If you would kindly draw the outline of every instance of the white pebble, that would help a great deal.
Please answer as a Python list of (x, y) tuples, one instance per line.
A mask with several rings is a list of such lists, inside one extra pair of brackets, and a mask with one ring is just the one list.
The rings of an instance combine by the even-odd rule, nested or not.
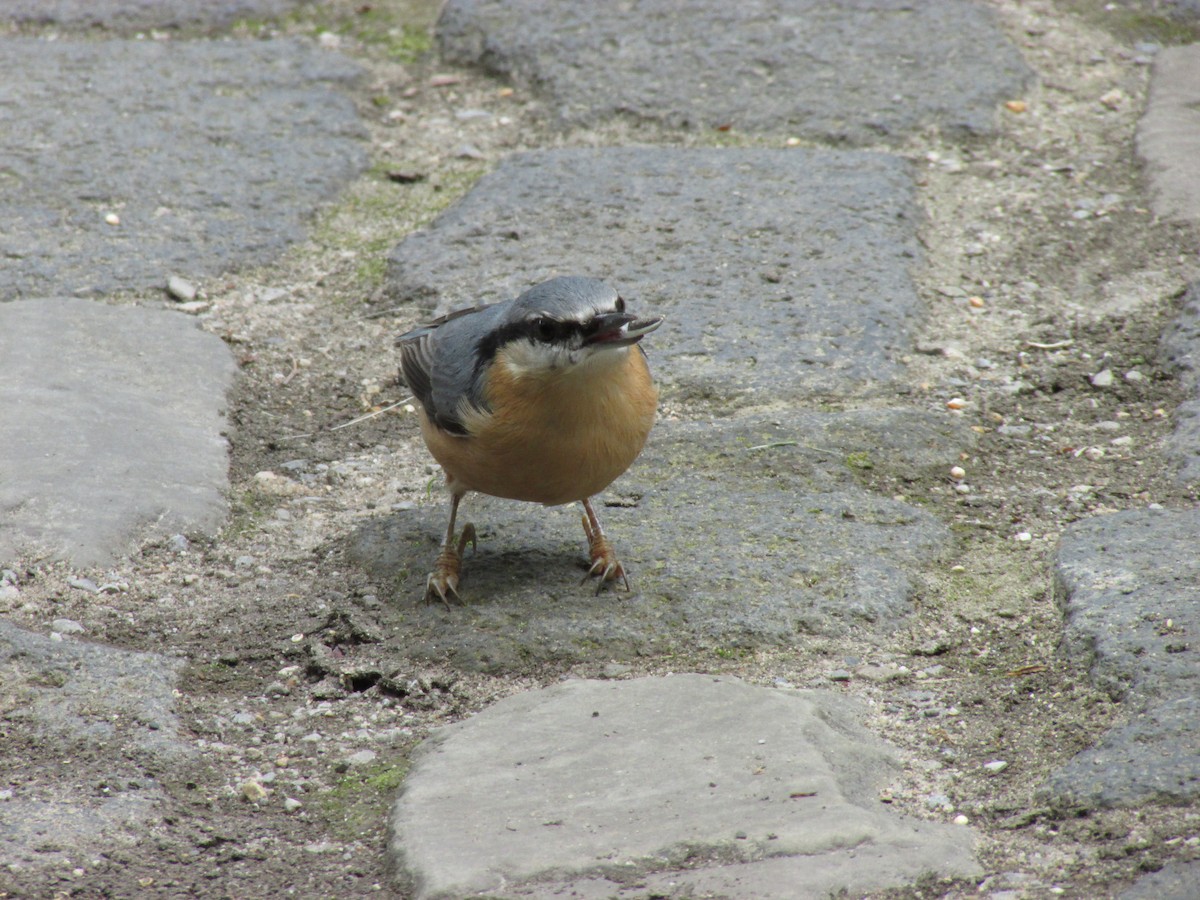
[(1028, 542), (1032, 540), (1032, 535), (1028, 532), (1021, 532), (1014, 535), (1014, 539), (1020, 542)]
[(1131, 370), (1125, 373), (1124, 378), (1126, 381), (1131, 383), (1145, 381), (1145, 377), (1139, 370)]
[(960, 482), (964, 480), (966, 476), (965, 470), (960, 466), (954, 465), (949, 471), (950, 478), (955, 481), (959, 481)]
[(303, 806), (302, 802), (294, 798), (288, 797), (283, 800), (283, 807), (286, 812), (294, 812), (298, 810)]
[(990, 774), (997, 774), (1005, 770), (1009, 764), (1003, 760), (993, 760), (983, 765), (983, 769)]
[(956, 825), (964, 826), (970, 823), (967, 815), (959, 814), (953, 819), (953, 823)]
[(1111, 386), (1113, 382), (1114, 378), (1112, 371), (1106, 368), (1095, 374), (1091, 377), (1090, 382), (1094, 387), (1101, 388)]
[(104, 221), (111, 226), (116, 226), (120, 224), (120, 217), (115, 213), (109, 213), (104, 217)]
[(195, 285), (181, 277), (172, 275), (168, 278), (167, 289), (170, 295), (177, 300), (185, 302), (189, 302), (195, 300), (197, 292)]

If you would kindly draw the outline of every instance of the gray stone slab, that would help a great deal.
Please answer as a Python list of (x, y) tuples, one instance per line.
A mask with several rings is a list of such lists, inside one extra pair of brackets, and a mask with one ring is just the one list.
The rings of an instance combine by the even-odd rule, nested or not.
[(306, 0), (5, 0), (0, 6), (0, 20), (25, 25), (54, 26), (71, 29), (88, 29), (101, 28), (107, 31), (131, 31), (143, 29), (173, 29), (189, 27), (224, 28), (241, 19), (261, 20), (279, 17), (301, 5)]
[(227, 463), (224, 406), (236, 367), (222, 340), (199, 330), (194, 321), (181, 314), (141, 308), (109, 306), (74, 298), (0, 303), (0, 357), (5, 363), (0, 389), (0, 563), (22, 553), (49, 554), (78, 566), (101, 565), (130, 550), (147, 535), (215, 531), (226, 514)]
[[(612, 891), (650, 877), (660, 884), (680, 881), (708, 890), (715, 885), (737, 885), (740, 898), (791, 898), (900, 885), (926, 872), (952, 876), (979, 875), (970, 829), (901, 818), (878, 801), (878, 792), (898, 771), (898, 755), (852, 722), (853, 702), (840, 695), (754, 687), (729, 677), (681, 675), (614, 682), (577, 680), (507, 698), (470, 719), (437, 732), (417, 756), (393, 812), (390, 850), (403, 880), (416, 898), (546, 896), (577, 889), (579, 882), (607, 882)], [(628, 896), (665, 896), (635, 888)]]
[(703, 648), (724, 650), (793, 645), (811, 635), (890, 627), (909, 611), (910, 573), (949, 549), (950, 532), (930, 514), (902, 502), (872, 494), (857, 483), (852, 465), (919, 465), (937, 459), (944, 469), (970, 441), (963, 433), (909, 409), (841, 414), (791, 412), (693, 424), (659, 423), (642, 458), (603, 496), (616, 506), (596, 506), (630, 576), (634, 591), (594, 593), (580, 583), (586, 551), (578, 506), (547, 508), (469, 494), (459, 521), (473, 521), (480, 532), (477, 552), (468, 551), (460, 592), (465, 605), (448, 608), (419, 602), (444, 528), (449, 504), (436, 484), (432, 502), (369, 519), (349, 539), (350, 560), (388, 588), (399, 605), (411, 608), (397, 649), (416, 658), (446, 659), (467, 670), (510, 671), (540, 661), (604, 660)]
[(1187, 397), (1174, 411), (1175, 427), (1165, 446), (1166, 455), (1177, 465), (1177, 479), (1185, 483), (1200, 482), (1200, 282), (1194, 282), (1190, 286), (1184, 298), (1181, 314), (1164, 336), (1162, 346), (1168, 361), (1178, 369), (1180, 380)]
[(1094, 682), (1126, 706), (1122, 720), (1094, 747), (1075, 758), (1049, 779), (1046, 791), (1058, 803), (1096, 807), (1129, 806), (1153, 800), (1184, 802), (1200, 797), (1200, 665), (1193, 636), (1200, 631), (1200, 559), (1195, 552), (1200, 526), (1200, 510), (1187, 510), (1131, 510), (1077, 522), (1064, 532), (1057, 559), (1058, 592), (1066, 614), (1064, 647), (1069, 655), (1087, 668)]
[(137, 41), (76, 42), (10, 38), (0, 40), (0, 70), (23, 74), (0, 82), (0, 155), (4, 188), (0, 195), (0, 298), (95, 294), (165, 285), (169, 274), (198, 277), (271, 260), (303, 235), (303, 220), (366, 164), (362, 127), (351, 101), (335, 88), (357, 76), (358, 68), (339, 55), (292, 41), (157, 42)]
[(155, 654), (137, 653), (71, 640), (56, 641), (0, 620), (0, 714), (5, 752), (0, 754), (0, 779), (10, 787), (10, 795), (0, 802), (0, 868), (63, 864), (82, 851), (133, 840), (134, 830), (150, 816), (163, 794), (155, 780), (174, 764), (185, 761), (191, 750), (180, 738), (174, 698), (179, 661)]
[(895, 157), (875, 153), (790, 150), (608, 148), (540, 151), (510, 157), (425, 230), (409, 236), (390, 256), (389, 281), (395, 294), (441, 312), (454, 307), (504, 299), (556, 274), (587, 274), (609, 280), (638, 309), (667, 315), (667, 323), (654, 335), (653, 354), (661, 377), (706, 400), (740, 398), (762, 403), (819, 390), (844, 393), (882, 384), (899, 374), (898, 356), (910, 350), (919, 301), (908, 271), (922, 259), (915, 233), (919, 222), (908, 165)]
[(1159, 870), (1141, 877), (1133, 886), (1118, 895), (1118, 900), (1193, 900), (1200, 895), (1200, 859), (1189, 862), (1170, 863)]
[(436, 29), (443, 55), (454, 62), (480, 65), (542, 95), (554, 116), (566, 125), (591, 124), (617, 116), (656, 121), (670, 128), (710, 129), (725, 126), (748, 132), (784, 132), (826, 141), (864, 143), (893, 139), (931, 126), (948, 133), (979, 134), (993, 132), (998, 104), (1020, 94), (1031, 75), (1020, 55), (998, 27), (984, 4), (962, 0), (906, 5), (889, 0), (847, 0), (833, 4), (816, 0), (692, 0), (683, 12), (675, 0), (647, 0), (615, 9), (586, 1), (546, 4), (535, 0), (449, 0)]
[(1153, 210), (1162, 217), (1200, 223), (1200, 44), (1193, 45), (1165, 48), (1157, 54), (1146, 109), (1137, 129), (1137, 151), (1146, 164), (1149, 175)]

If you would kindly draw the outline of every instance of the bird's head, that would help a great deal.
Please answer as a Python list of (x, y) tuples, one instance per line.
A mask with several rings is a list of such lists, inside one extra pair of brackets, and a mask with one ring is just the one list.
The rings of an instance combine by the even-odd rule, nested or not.
[(661, 324), (663, 317), (640, 317), (628, 311), (625, 302), (612, 287), (596, 279), (572, 276), (556, 278), (533, 287), (512, 301), (494, 336), (497, 342), (496, 349), (516, 372), (524, 374), (546, 373), (598, 363), (625, 351)]

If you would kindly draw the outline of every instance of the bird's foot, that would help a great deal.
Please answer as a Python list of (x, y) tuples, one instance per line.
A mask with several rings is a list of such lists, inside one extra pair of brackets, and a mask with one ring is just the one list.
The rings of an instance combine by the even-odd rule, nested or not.
[(451, 540), (444, 543), (435, 563), (433, 571), (428, 575), (424, 599), (427, 604), (438, 600), (449, 607), (452, 598), (456, 601), (460, 601), (457, 588), (460, 579), (462, 558), (465, 548), (469, 542), (474, 551), (477, 545), (476, 531), (473, 525), (469, 523), (464, 526), (457, 542)]
[(588, 540), (591, 565), (581, 584), (593, 577), (600, 577), (596, 591), (597, 595), (610, 583), (620, 580), (624, 585), (626, 592), (631, 589), (624, 569), (617, 557), (611, 543), (600, 529), (597, 522), (594, 527), (587, 515), (582, 517), (583, 527)]

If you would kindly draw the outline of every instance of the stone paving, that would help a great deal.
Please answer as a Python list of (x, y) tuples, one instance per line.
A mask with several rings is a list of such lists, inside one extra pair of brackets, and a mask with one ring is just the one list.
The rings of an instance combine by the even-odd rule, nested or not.
[[(902, 366), (922, 311), (911, 274), (922, 265), (912, 171), (898, 156), (860, 150), (625, 147), (541, 150), (508, 156), (458, 204), (389, 254), (388, 290), (423, 309), (504, 297), (563, 266), (614, 280), (671, 320), (653, 362), (675, 405), (607, 513), (651, 591), (596, 600), (578, 595), (572, 512), (504, 508), (470, 497), (482, 540), (468, 588), (496, 602), (413, 612), (402, 650), (414, 659), (444, 658), (460, 668), (502, 673), (530, 660), (567, 663), (665, 655), (682, 645), (714, 650), (780, 647), (803, 636), (886, 632), (910, 614), (910, 580), (948, 550), (950, 528), (931, 511), (865, 490), (852, 475), (865, 449), (917, 469), (946, 470), (973, 441), (972, 431), (909, 405)], [(235, 366), (226, 346), (174, 312), (106, 304), (118, 294), (271, 260), (304, 235), (304, 218), (364, 168), (368, 156), (354, 107), (338, 89), (359, 76), (351, 61), (299, 42), (84, 40), (0, 36), (0, 62), (25, 76), (0, 85), (0, 251), (0, 567), (24, 553), (64, 560), (85, 573), (157, 537), (216, 534), (226, 512), (225, 409)], [(419, 753), (393, 812), (390, 854), (401, 896), (790, 897), (911, 886), (921, 877), (983, 879), (974, 828), (908, 820), (874, 801), (902, 752), (863, 730), (842, 696), (687, 674), (619, 681), (578, 680), (514, 696), (434, 736)], [(533, 88), (564, 130), (627, 116), (683, 130), (728, 126), (842, 145), (901, 141), (926, 128), (966, 138), (993, 130), (997, 105), (1029, 85), (1031, 74), (981, 3), (696, 3), (695, 16), (670, 16), (677, 4), (642, 3), (636, 17), (599, 16), (565, 3), (552, 15), (508, 15), (530, 4), (451, 0), (443, 15), (441, 53)], [(1146, 510), (1094, 516), (1065, 532), (1055, 564), (1066, 652), (1122, 707), (1116, 725), (1043, 785), (1047, 805), (1082, 808), (1194, 802), (1200, 787), (1194, 634), (1197, 627), (1196, 510)], [(185, 768), (196, 752), (175, 713), (178, 660), (77, 640), (77, 623), (62, 621), (48, 638), (0, 621), (0, 715), (11, 734), (60, 735), (66, 755), (94, 760), (99, 774), (139, 785), (102, 802), (52, 787), (0, 790), (0, 861), (8, 870), (135, 837), (162, 795), (145, 770)], [(1161, 215), (1200, 223), (1194, 96), (1200, 46), (1163, 51), (1139, 143)], [(240, 16), (277, 16), (294, 4), (272, 3), (12, 3), (0, 17), (73, 27), (221, 29)], [(374, 578), (410, 589), (438, 537), (426, 511), (400, 509), (350, 534), (351, 558)], [(1170, 452), (1181, 479), (1194, 480), (1199, 457), (1196, 284), (1166, 344), (1188, 394)], [(1200, 889), (1196, 863), (1172, 862), (1120, 896), (1194, 897)], [(838, 395), (858, 408), (804, 412), (803, 397)], [(901, 59), (896, 70), (871, 65), (872, 56)]]

